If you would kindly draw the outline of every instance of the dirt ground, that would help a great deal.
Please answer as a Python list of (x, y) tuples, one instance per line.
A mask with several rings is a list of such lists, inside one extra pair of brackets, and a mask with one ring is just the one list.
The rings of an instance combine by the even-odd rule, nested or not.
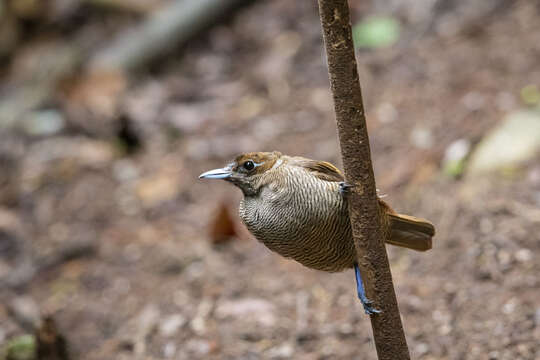
[[(124, 126), (119, 141), (77, 125), (93, 117), (77, 118), (70, 105), (74, 98), (59, 96), (56, 104), (74, 123), (55, 136), (29, 137), (11, 131), (0, 134), (0, 299), (0, 343), (28, 331), (23, 324), (34, 308), (53, 317), (76, 359), (377, 359), (369, 321), (356, 297), (353, 271), (331, 274), (310, 270), (275, 255), (240, 228), (230, 240), (214, 244), (209, 235), (219, 209), (225, 207), (234, 215), (241, 194), (227, 183), (198, 181), (199, 173), (223, 165), (240, 152), (275, 150), (341, 164), (315, 1), (259, 1), (144, 71), (132, 76), (119, 104)], [(389, 1), (384, 6), (351, 0), (354, 22), (375, 11), (394, 15), (402, 24), (400, 41), (392, 48), (358, 51), (377, 184), (395, 210), (431, 220), (438, 228), (433, 249), (425, 254), (387, 247), (409, 349), (413, 359), (536, 359), (540, 350), (540, 165), (538, 156), (512, 173), (453, 177), (442, 174), (441, 165), (446, 148), (460, 138), (475, 144), (510, 111), (521, 108), (520, 89), (529, 84), (540, 84), (540, 7), (536, 1), (500, 2), (488, 10), (464, 1), (423, 1)]]

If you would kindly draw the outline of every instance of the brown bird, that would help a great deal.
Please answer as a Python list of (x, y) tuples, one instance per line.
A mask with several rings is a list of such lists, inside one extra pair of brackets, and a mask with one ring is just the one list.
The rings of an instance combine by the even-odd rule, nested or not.
[[(242, 190), (244, 197), (240, 204), (239, 211), (240, 217), (251, 233), (271, 250), (285, 257), (293, 259), (310, 268), (333, 272), (355, 267), (358, 295), (368, 314), (379, 312), (371, 306), (365, 295), (358, 267), (345, 193), (347, 189), (342, 173), (333, 165), (327, 162), (283, 155), (278, 151), (272, 152), (255, 152), (242, 154), (224, 168), (211, 170), (201, 174), (198, 178), (223, 179), (230, 182)], [(387, 232), (386, 241), (391, 244), (421, 251), (430, 249), (435, 231), (434, 226), (426, 220), (396, 213), (383, 201), (378, 199), (383, 214)]]

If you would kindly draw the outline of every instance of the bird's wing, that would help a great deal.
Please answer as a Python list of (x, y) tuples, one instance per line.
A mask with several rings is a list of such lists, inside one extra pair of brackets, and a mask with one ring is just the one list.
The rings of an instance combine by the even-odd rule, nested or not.
[(296, 158), (294, 162), (297, 166), (303, 167), (319, 179), (332, 182), (340, 182), (344, 181), (344, 177), (338, 168), (337, 168), (329, 162), (312, 160), (303, 158)]

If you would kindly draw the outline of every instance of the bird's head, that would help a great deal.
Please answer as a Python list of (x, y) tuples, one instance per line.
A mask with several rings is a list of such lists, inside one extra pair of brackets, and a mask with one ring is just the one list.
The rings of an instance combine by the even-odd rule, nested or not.
[(236, 157), (234, 161), (222, 168), (215, 169), (205, 172), (198, 177), (201, 179), (222, 179), (230, 182), (241, 189), (245, 196), (249, 196), (256, 195), (264, 184), (261, 180), (263, 175), (280, 164), (282, 153), (275, 151), (273, 152), (253, 152), (242, 154)]

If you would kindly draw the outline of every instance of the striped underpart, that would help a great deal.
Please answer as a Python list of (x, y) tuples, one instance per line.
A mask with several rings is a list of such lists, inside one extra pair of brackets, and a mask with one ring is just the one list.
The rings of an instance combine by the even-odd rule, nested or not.
[(285, 257), (291, 258), (310, 268), (333, 272), (351, 268), (356, 260), (356, 255), (349, 220), (347, 206), (339, 192), (339, 183), (321, 180), (301, 166), (294, 166), (294, 158), (283, 156), (284, 163), (257, 176), (257, 188), (261, 189), (257, 194), (245, 197), (240, 205), (239, 213), (242, 220), (253, 235), (270, 249)]

